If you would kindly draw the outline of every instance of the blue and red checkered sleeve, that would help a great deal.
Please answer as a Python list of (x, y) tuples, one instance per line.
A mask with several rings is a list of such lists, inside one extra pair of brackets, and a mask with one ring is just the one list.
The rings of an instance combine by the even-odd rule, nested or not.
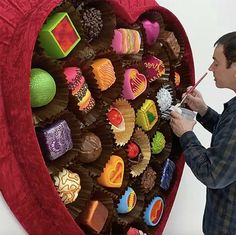
[(212, 133), (219, 120), (220, 115), (214, 110), (212, 108), (208, 107), (206, 114), (202, 117), (198, 114), (197, 115), (197, 121), (206, 129), (210, 132)]

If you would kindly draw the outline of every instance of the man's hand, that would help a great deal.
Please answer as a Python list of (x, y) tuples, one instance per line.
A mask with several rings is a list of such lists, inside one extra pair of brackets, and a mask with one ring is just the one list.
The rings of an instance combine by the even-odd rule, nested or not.
[(171, 113), (170, 125), (173, 131), (176, 135), (176, 136), (181, 137), (184, 133), (188, 131), (192, 131), (194, 126), (196, 123), (196, 121), (194, 120), (189, 120), (182, 117), (180, 113), (173, 111)]
[[(188, 93), (186, 100), (185, 98), (185, 102), (189, 107), (190, 109), (197, 112), (202, 116), (204, 116), (206, 114), (208, 107), (205, 103), (201, 94), (198, 90), (194, 89), (189, 95)], [(187, 90), (191, 89), (191, 86), (187, 88)], [(185, 94), (184, 92), (183, 97)]]

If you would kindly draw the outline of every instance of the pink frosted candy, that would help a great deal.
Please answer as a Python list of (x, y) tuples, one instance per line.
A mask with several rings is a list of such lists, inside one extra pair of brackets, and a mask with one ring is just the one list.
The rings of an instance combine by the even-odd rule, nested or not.
[(142, 231), (132, 227), (130, 227), (129, 230), (128, 230), (126, 235), (148, 235)]
[(82, 88), (86, 84), (84, 76), (82, 74), (81, 70), (77, 67), (68, 67), (64, 69), (64, 74), (67, 81), (68, 87), (68, 89), (72, 91), (72, 95), (74, 95), (78, 93)]
[(141, 38), (139, 32), (136, 30), (121, 28), (119, 29), (115, 29), (114, 32), (114, 36), (112, 41), (112, 45), (111, 45), (114, 51), (118, 54), (135, 54), (139, 52), (141, 44)]
[(122, 38), (122, 34), (123, 33), (119, 32), (119, 30), (114, 30), (114, 36), (112, 42), (112, 47), (114, 51), (118, 54), (122, 54), (123, 52)]
[(143, 20), (142, 23), (145, 30), (147, 44), (150, 46), (154, 44), (156, 41), (159, 35), (160, 30), (160, 26), (158, 22), (152, 22), (148, 20)]
[(124, 98), (130, 100), (130, 99), (132, 100), (136, 98), (143, 93), (146, 89), (147, 85), (147, 81), (146, 77), (142, 74), (136, 69), (132, 68), (128, 69), (126, 69), (124, 76), (124, 80), (123, 89), (122, 93)]
[(77, 89), (80, 89), (85, 82), (85, 78), (82, 75), (81, 70), (77, 67), (68, 67), (64, 69), (64, 74), (66, 78), (68, 84), (71, 85), (75, 85)]

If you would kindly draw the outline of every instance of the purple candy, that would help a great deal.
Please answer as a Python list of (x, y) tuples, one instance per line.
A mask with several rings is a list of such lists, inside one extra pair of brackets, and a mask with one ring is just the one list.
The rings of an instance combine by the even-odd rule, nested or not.
[(64, 120), (60, 120), (46, 128), (42, 129), (39, 134), (39, 139), (42, 150), (46, 158), (50, 160), (54, 160), (58, 158), (64, 154), (68, 151), (73, 147), (73, 145), (71, 137), (71, 131), (66, 121)]
[(168, 190), (169, 187), (172, 179), (173, 173), (175, 169), (175, 163), (169, 159), (167, 159), (164, 164), (163, 168), (163, 172), (162, 174), (160, 187), (165, 190)]

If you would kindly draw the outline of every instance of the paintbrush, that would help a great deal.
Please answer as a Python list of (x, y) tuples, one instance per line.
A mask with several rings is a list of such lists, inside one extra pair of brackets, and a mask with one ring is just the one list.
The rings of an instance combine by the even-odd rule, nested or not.
[(180, 103), (177, 103), (175, 106), (176, 108), (180, 106), (181, 106), (181, 105), (187, 97), (188, 95), (189, 94), (193, 92), (193, 91), (198, 85), (206, 76), (208, 73), (207, 71), (195, 84), (195, 85), (191, 87), (192, 88), (188, 90), (185, 94)]

